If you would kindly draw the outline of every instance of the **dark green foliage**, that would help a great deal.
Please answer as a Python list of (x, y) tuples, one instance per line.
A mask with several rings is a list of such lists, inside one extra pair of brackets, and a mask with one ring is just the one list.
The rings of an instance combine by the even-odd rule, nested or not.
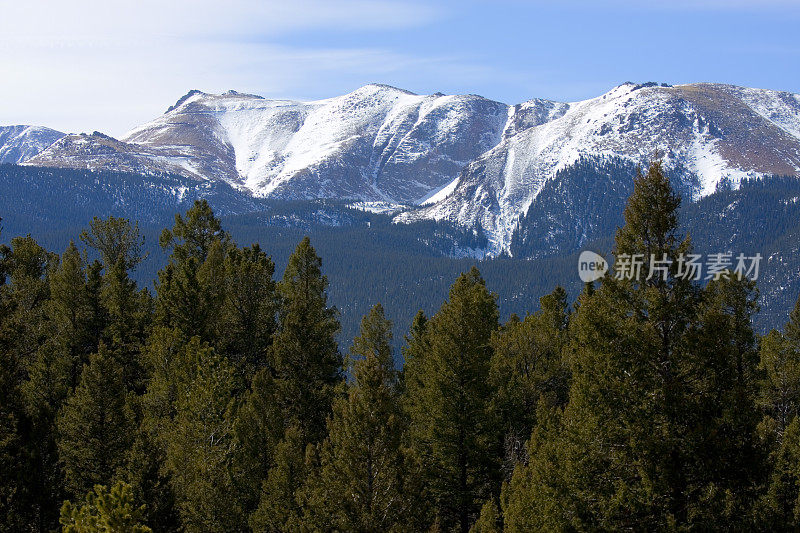
[[(518, 467), (506, 496), (507, 522), (543, 529), (653, 529), (754, 527), (747, 502), (752, 502), (764, 468), (756, 442), (757, 350), (750, 319), (756, 310), (751, 282), (725, 279), (711, 283), (702, 293), (688, 281), (677, 276), (673, 262), (669, 275), (637, 280), (604, 278), (598, 291), (583, 296), (570, 328), (571, 341), (566, 353), (574, 379), (563, 415), (555, 414), (539, 424), (530, 441), (531, 463)], [(639, 253), (674, 259), (689, 250), (689, 241), (678, 239), (677, 210), (679, 201), (657, 163), (638, 179), (625, 211), (625, 225), (617, 233), (616, 255)]]
[(758, 509), (760, 518), (765, 530), (778, 531), (796, 531), (800, 524), (800, 418), (795, 417), (783, 432), (781, 442), (777, 446), (771, 459), (772, 465), (768, 487)]
[(136, 507), (130, 486), (122, 482), (117, 482), (110, 490), (101, 485), (96, 485), (93, 490), (88, 492), (83, 503), (76, 507), (69, 501), (65, 501), (61, 509), (60, 522), (65, 533), (149, 533), (153, 530), (142, 524), (145, 506)]
[(231, 364), (207, 345), (202, 344), (194, 337), (181, 352), (181, 365), (186, 374), (178, 383), (174, 405), (175, 413), (163, 436), (166, 442), (165, 467), (169, 472), (178, 510), (184, 527), (190, 531), (225, 532), (240, 529), (244, 519), (238, 506), (229, 468), (233, 443), (233, 405), (234, 376)]
[(157, 319), (162, 325), (177, 328), (187, 339), (196, 336), (208, 341), (215, 341), (216, 324), (225, 299), (224, 274), (224, 258), (232, 246), (229, 236), (221, 228), (220, 222), (214, 215), (206, 201), (198, 201), (184, 216), (175, 215), (175, 224), (172, 230), (164, 229), (159, 240), (162, 249), (171, 250), (170, 261), (159, 273), (159, 278), (156, 288), (158, 296)]
[(229, 241), (227, 234), (222, 230), (220, 221), (214, 214), (206, 200), (197, 200), (191, 210), (187, 212), (185, 217), (179, 214), (175, 214), (175, 223), (172, 230), (164, 229), (159, 240), (160, 247), (172, 250), (172, 255), (177, 262), (185, 261), (192, 257), (202, 263), (207, 257), (213, 244), (218, 241), (227, 245)]
[(0, 347), (0, 421), (0, 485), (0, 516), (5, 517), (0, 526), (0, 531), (11, 532), (23, 530), (27, 522), (32, 520), (27, 504), (29, 482), (26, 478), (26, 470), (31, 468), (26, 455), (24, 425), (27, 421), (24, 409), (24, 400), (19, 387), (18, 366), (9, 351)]
[(276, 329), (276, 315), (278, 308), (278, 303), (275, 284), (273, 280), (274, 264), (256, 243), (252, 248), (233, 248), (225, 259), (222, 284), (225, 296), (221, 306), (220, 315), (216, 325), (219, 349), (235, 362), (241, 375), (250, 380), (255, 372), (266, 365), (267, 352)]
[[(269, 233), (253, 233), (250, 214), (226, 219), (242, 223), (229, 234), (206, 201), (197, 201), (163, 236), (169, 254), (153, 295), (137, 286), (130, 269), (153, 272), (140, 237), (154, 234), (121, 218), (93, 219), (85, 239), (103, 258), (91, 262), (71, 243), (59, 259), (30, 237), (14, 238), (0, 252), (0, 531), (51, 531), (61, 525), (68, 531), (320, 531), (796, 530), (800, 523), (800, 302), (785, 328), (759, 339), (753, 332), (759, 294), (753, 283), (726, 274), (702, 287), (678, 278), (673, 264), (666, 279), (632, 280), (607, 278), (586, 286), (570, 311), (567, 294), (581, 286), (575, 281), (542, 297), (534, 313), (527, 295), (540, 292), (560, 269), (574, 277), (574, 258), (554, 257), (527, 262), (505, 258), (482, 263), (488, 282), (474, 268), (456, 279), (444, 304), (430, 318), (447, 283), (474, 261), (443, 258), (419, 242), (431, 238), (436, 247), (479, 242), (439, 225), (397, 227), (382, 217), (323, 202), (263, 206)], [(616, 253), (664, 254), (673, 259), (692, 248), (678, 225), (680, 197), (657, 164), (636, 179), (616, 241)], [(339, 313), (329, 302), (342, 302), (351, 317), (378, 294), (387, 296), (393, 307), (374, 306), (365, 316), (345, 362), (338, 349)], [(783, 189), (770, 194), (757, 183), (746, 183), (742, 191), (721, 191), (707, 201), (737, 201), (746, 206), (782, 205), (796, 186), (781, 181)], [(314, 230), (336, 277), (330, 288), (320, 258), (307, 237), (290, 253), (287, 242), (298, 239), (298, 223)], [(268, 234), (279, 265), (287, 265), (282, 281), (274, 283), (275, 263), (257, 246), (237, 247), (233, 235), (251, 242)], [(403, 349), (404, 367), (394, 360), (392, 313), (410, 326)], [(569, 180), (592, 181), (591, 164), (583, 161), (548, 194), (570, 194)], [(502, 288), (504, 309), (521, 311), (499, 326), (498, 298), (486, 285)], [(541, 227), (542, 212), (528, 216), (528, 242)], [(599, 174), (616, 172), (612, 161)], [(351, 229), (329, 227), (344, 221)]]
[(425, 326), (422, 338), (424, 346), (410, 349), (415, 356), (406, 373), (406, 403), (410, 424), (410, 440), (414, 453), (424, 466), (427, 487), (431, 495), (436, 522), (441, 529), (467, 531), (487, 497), (496, 489), (499, 478), (499, 432), (490, 404), (494, 392), (488, 379), (492, 354), (491, 337), (498, 327), (496, 296), (488, 291), (476, 268), (460, 276), (451, 288), (449, 299)]
[(247, 514), (252, 513), (259, 506), (262, 485), (275, 463), (275, 449), (284, 437), (284, 425), (283, 414), (279, 408), (274, 379), (269, 368), (262, 368), (253, 378), (251, 388), (243, 397), (242, 404), (237, 413), (234, 427), (235, 443), (233, 459), (234, 482), (239, 493), (240, 504)]
[(125, 462), (125, 456), (132, 439), (132, 422), (126, 410), (126, 392), (123, 377), (123, 370), (111, 352), (101, 343), (99, 352), (90, 356), (89, 363), (84, 366), (80, 382), (59, 413), (57, 421), (59, 458), (64, 470), (65, 487), (75, 497), (84, 494), (97, 484), (106, 485), (119, 473)]
[(355, 339), (351, 351), (353, 380), (346, 395), (334, 399), (332, 418), (328, 422), (328, 436), (319, 447), (319, 467), (307, 482), (306, 495), (310, 509), (308, 520), (316, 527), (350, 531), (400, 531), (412, 522), (411, 497), (405, 492), (414, 484), (408, 480), (414, 471), (402, 452), (401, 445), (405, 422), (400, 403), (397, 376), (391, 351), (391, 323), (385, 319), (383, 308), (378, 303), (362, 321), (361, 335)]
[(301, 490), (305, 482), (309, 468), (306, 460), (304, 440), (298, 427), (289, 427), (284, 434), (284, 438), (275, 446), (273, 464), (262, 486), (259, 506), (250, 518), (249, 524), (254, 532), (300, 531), (303, 527), (303, 503)]
[(774, 330), (761, 339), (760, 360), (760, 367), (764, 374), (760, 389), (761, 393), (760, 402), (766, 413), (774, 422), (776, 431), (781, 435), (794, 417), (798, 415), (798, 407), (800, 407), (800, 352), (798, 344), (792, 342), (780, 331)]
[(284, 420), (284, 427), (294, 426), (298, 428), (303, 442), (319, 442), (325, 436), (325, 421), (330, 411), (335, 387), (341, 379), (342, 360), (335, 338), (339, 328), (336, 309), (327, 306), (327, 278), (321, 274), (321, 260), (311, 245), (309, 238), (304, 238), (290, 258), (278, 288), (281, 304), (278, 330), (275, 335), (269, 354), (269, 362), (273, 372), (278, 401)]
[(132, 224), (127, 219), (111, 216), (106, 219), (94, 217), (89, 224), (89, 229), (82, 231), (80, 238), (85, 244), (97, 251), (108, 269), (119, 263), (124, 271), (133, 270), (144, 258), (143, 252), (144, 240), (139, 231), (138, 223)]
[(527, 460), (525, 445), (536, 423), (536, 411), (541, 401), (551, 408), (563, 407), (567, 400), (569, 385), (568, 363), (562, 359), (562, 351), (568, 339), (567, 334), (569, 315), (565, 291), (559, 286), (552, 294), (542, 297), (539, 312), (527, 316), (522, 322), (515, 315), (492, 337), (493, 355), (490, 376), (491, 381), (497, 390), (493, 406), (499, 419), (503, 433), (504, 455), (504, 470), (509, 478), (516, 464)]

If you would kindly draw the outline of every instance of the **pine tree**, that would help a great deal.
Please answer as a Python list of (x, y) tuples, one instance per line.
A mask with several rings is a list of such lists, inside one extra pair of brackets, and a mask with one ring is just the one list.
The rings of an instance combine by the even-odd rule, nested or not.
[(164, 229), (160, 239), (162, 249), (171, 251), (169, 263), (158, 273), (157, 294), (157, 322), (168, 327), (174, 327), (183, 333), (186, 339), (196, 336), (208, 342), (216, 342), (215, 333), (225, 326), (218, 322), (225, 297), (224, 261), (228, 252), (233, 246), (229, 235), (222, 230), (221, 225), (206, 201), (195, 201), (195, 205), (184, 216), (176, 215), (173, 230)]
[[(32, 527), (42, 529), (55, 527), (58, 517), (58, 507), (61, 497), (62, 483), (56, 455), (53, 416), (59, 405), (44, 405), (34, 396), (28, 378), (43, 369), (40, 354), (46, 351), (48, 357), (62, 363), (64, 359), (51, 345), (44, 349), (52, 335), (52, 326), (47, 313), (50, 285), (48, 279), (58, 264), (58, 258), (28, 236), (11, 239), (10, 246), (0, 245), (2, 268), (7, 276), (6, 283), (0, 287), (0, 352), (4, 369), (8, 371), (9, 391), (7, 408), (13, 416), (8, 421), (9, 429), (16, 428), (16, 438), (9, 434), (9, 449), (20, 462), (15, 466), (20, 469), (7, 477), (10, 482), (19, 474), (23, 478), (22, 491), (15, 491), (18, 502)], [(57, 364), (48, 372), (49, 386), (46, 396), (51, 394), (61, 401), (66, 393), (63, 381), (68, 381), (68, 370)]]
[(760, 367), (764, 374), (760, 389), (760, 402), (769, 417), (775, 422), (778, 439), (782, 440), (783, 433), (793, 418), (798, 415), (798, 407), (800, 407), (800, 346), (796, 346), (781, 332), (774, 330), (762, 338), (760, 350)]
[(224, 280), (225, 294), (216, 333), (220, 350), (227, 354), (229, 358), (237, 364), (240, 375), (248, 382), (257, 371), (266, 366), (266, 355), (276, 329), (276, 316), (278, 304), (275, 284), (272, 278), (274, 271), (274, 264), (256, 243), (251, 248), (231, 249), (224, 261)]
[(243, 396), (241, 406), (237, 412), (234, 428), (235, 441), (234, 452), (234, 479), (243, 511), (246, 515), (252, 514), (260, 504), (262, 484), (275, 464), (275, 449), (284, 437), (284, 418), (279, 406), (275, 384), (269, 368), (263, 368), (253, 377), (250, 390)]
[(494, 498), (486, 501), (481, 510), (479, 518), (473, 525), (470, 530), (470, 533), (500, 533), (502, 529), (501, 525), (500, 514), (497, 503)]
[(796, 531), (800, 526), (800, 419), (796, 415), (787, 426), (771, 460), (770, 477), (766, 492), (763, 496), (760, 503), (757, 516), (765, 530), (776, 531)]
[(562, 413), (561, 409), (553, 409), (540, 399), (536, 425), (527, 444), (528, 453), (532, 460), (517, 465), (510, 480), (503, 484), (500, 499), (502, 512), (500, 516), (506, 531), (554, 531), (578, 529), (578, 525), (583, 516), (574, 515), (571, 520), (565, 520), (565, 512), (574, 508), (571, 504), (574, 495), (570, 493), (566, 479), (574, 474), (566, 469), (569, 463), (563, 460), (581, 452), (579, 449), (567, 450), (563, 446), (572, 446), (571, 442), (563, 438)]
[(138, 498), (146, 505), (147, 523), (160, 531), (179, 531), (180, 519), (176, 505), (171, 472), (166, 466), (167, 452), (176, 411), (176, 403), (180, 392), (186, 389), (193, 378), (191, 359), (186, 352), (189, 348), (179, 331), (156, 326), (150, 335), (143, 352), (143, 365), (149, 378), (146, 393), (133, 404), (139, 423), (134, 442), (126, 459), (125, 478)]
[(404, 337), (405, 345), (401, 348), (404, 359), (403, 366), (399, 374), (399, 386), (401, 394), (405, 395), (408, 385), (409, 379), (417, 381), (414, 386), (418, 388), (423, 385), (416, 379), (422, 376), (423, 372), (410, 370), (423, 355), (427, 351), (428, 347), (425, 334), (427, 329), (428, 319), (423, 310), (419, 310), (414, 317), (408, 334)]
[[(27, 419), (24, 409), (24, 401), (20, 386), (20, 373), (17, 361), (0, 343), (0, 416), (0, 489), (0, 516), (4, 517), (0, 522), (0, 531), (5, 532), (22, 531), (32, 520), (31, 511), (28, 507), (30, 496), (29, 492), (30, 482), (26, 478), (30, 473), (31, 466), (26, 448), (25, 428)], [(4, 304), (0, 298), (0, 307)], [(3, 315), (0, 311), (0, 322)]]
[(478, 270), (474, 268), (468, 273), (461, 275), (451, 287), (448, 300), (426, 326), (424, 351), (411, 347), (415, 357), (406, 374), (407, 396), (406, 401), (410, 422), (410, 437), (414, 452), (423, 462), (439, 528), (466, 531), (477, 517), (483, 502), (499, 488), (499, 430), (490, 409), (490, 401), (494, 392), (488, 381), (492, 350), (490, 342), (492, 333), (498, 328), (498, 313), (496, 296), (487, 290)]
[[(757, 427), (761, 416), (757, 404), (759, 380), (757, 340), (752, 328), (753, 317), (758, 309), (757, 302), (758, 294), (753, 281), (731, 277), (711, 281), (704, 290), (696, 334), (691, 335), (692, 351), (702, 355), (693, 377), (693, 400), (689, 404), (702, 429), (685, 438), (684, 446), (691, 445), (694, 475), (696, 479), (688, 478), (697, 489), (697, 494), (690, 494), (689, 521), (696, 528), (737, 528), (748, 523), (756, 497), (756, 488), (765, 482), (766, 456), (757, 436)], [(695, 443), (698, 434), (702, 437)]]
[(192, 208), (186, 213), (185, 217), (179, 214), (175, 214), (175, 223), (172, 230), (163, 229), (159, 242), (162, 248), (172, 250), (172, 254), (176, 262), (182, 262), (191, 257), (195, 259), (200, 263), (204, 262), (214, 242), (222, 242), (224, 250), (228, 248), (230, 241), (229, 235), (222, 229), (221, 224), (206, 200), (196, 200)]
[(567, 364), (562, 358), (562, 351), (567, 341), (568, 309), (565, 290), (559, 286), (551, 294), (540, 298), (541, 310), (521, 321), (515, 315), (491, 338), (494, 351), (490, 377), (497, 391), (493, 404), (503, 425), (505, 458), (504, 469), (508, 478), (516, 464), (526, 460), (525, 444), (535, 426), (537, 407), (541, 398), (551, 407), (562, 406), (566, 403), (569, 383)]
[(141, 351), (144, 344), (152, 313), (152, 302), (149, 293), (145, 290), (138, 291), (135, 281), (130, 278), (123, 262), (119, 260), (104, 274), (100, 296), (107, 322), (103, 335), (122, 368), (124, 381), (127, 388), (141, 393), (144, 387), (140, 356)]
[(756, 510), (756, 517), (772, 531), (792, 531), (800, 527), (800, 417), (800, 325), (800, 299), (782, 333), (775, 329), (761, 339), (759, 368), (762, 372), (758, 400), (765, 415), (759, 427), (763, 447), (768, 453), (769, 479), (766, 492), (762, 495)]
[[(651, 276), (604, 278), (598, 291), (583, 297), (574, 318), (568, 353), (573, 379), (566, 411), (547, 427), (533, 431), (530, 466), (520, 466), (511, 483), (521, 483), (520, 490), (510, 490), (506, 523), (549, 529), (664, 529), (689, 527), (732, 526), (747, 523), (747, 487), (758, 483), (753, 474), (759, 462), (753, 446), (754, 411), (748, 397), (754, 386), (755, 352), (750, 319), (754, 310), (752, 287), (745, 281), (716, 281), (702, 294), (688, 278), (677, 275), (681, 254), (689, 254), (690, 240), (677, 238), (677, 208), (680, 202), (658, 164), (652, 165), (647, 174), (638, 176), (625, 212), (625, 225), (617, 233), (616, 259), (637, 254), (667, 261), (668, 273)], [(751, 460), (756, 466), (735, 471), (726, 457)]]
[(60, 521), (64, 533), (150, 533), (152, 529), (142, 524), (144, 513), (144, 506), (136, 507), (130, 486), (122, 482), (117, 482), (110, 490), (101, 485), (96, 485), (92, 491), (88, 492), (82, 504), (78, 507), (74, 506), (70, 501), (66, 501), (62, 507)]
[(183, 350), (188, 379), (179, 381), (175, 404), (175, 415), (165, 435), (167, 440), (165, 465), (169, 470), (178, 508), (185, 528), (190, 531), (231, 531), (241, 529), (244, 520), (235, 497), (230, 469), (233, 440), (233, 399), (234, 377), (232, 368), (226, 359), (194, 337)]
[(336, 309), (327, 307), (327, 278), (321, 274), (321, 262), (307, 236), (301, 242), (289, 259), (282, 281), (278, 285), (281, 302), (279, 327), (272, 344), (269, 362), (273, 372), (278, 401), (284, 417), (284, 427), (297, 426), (304, 442), (317, 443), (324, 437), (326, 429), (325, 422), (330, 412), (335, 387), (341, 380), (340, 370), (342, 363), (335, 337), (339, 329)]
[(382, 306), (378, 303), (362, 321), (360, 336), (355, 339), (351, 349), (353, 381), (348, 388), (346, 396), (339, 397), (334, 401), (332, 418), (328, 422), (328, 436), (320, 447), (320, 465), (318, 474), (309, 477), (308, 490), (312, 517), (320, 526), (346, 531), (387, 531), (401, 529), (409, 524), (409, 501), (404, 491), (405, 461), (400, 447), (405, 423), (399, 403), (397, 375), (391, 350), (392, 324), (385, 318)]
[(790, 314), (789, 320), (784, 329), (784, 331), (789, 340), (796, 346), (800, 346), (800, 297), (798, 297), (795, 306)]
[(304, 439), (299, 428), (293, 426), (286, 429), (283, 439), (276, 445), (274, 452), (274, 466), (270, 469), (261, 489), (259, 506), (249, 519), (250, 528), (256, 532), (304, 531), (302, 491), (309, 470), (306, 458)]
[(58, 267), (49, 278), (50, 298), (47, 304), (47, 315), (54, 329), (52, 339), (54, 343), (70, 360), (70, 369), (67, 383), (70, 388), (74, 388), (77, 384), (83, 364), (87, 363), (89, 354), (97, 350), (91, 331), (92, 310), (87, 285), (84, 261), (74, 243), (70, 242), (69, 246), (62, 256)]
[(124, 465), (125, 455), (131, 443), (132, 435), (131, 421), (126, 408), (126, 392), (123, 379), (122, 369), (108, 349), (102, 344), (97, 354), (91, 354), (88, 364), (84, 366), (80, 383), (59, 414), (57, 422), (59, 459), (63, 465), (66, 488), (71, 495), (78, 496), (84, 494), (96, 484), (108, 484)]
[(11, 238), (11, 247), (4, 247), (3, 256), (4, 268), (8, 274), (8, 284), (4, 287), (6, 302), (6, 316), (3, 322), (3, 336), (9, 344), (9, 349), (14, 350), (22, 365), (29, 365), (34, 359), (39, 347), (43, 344), (49, 333), (45, 310), (45, 304), (49, 298), (49, 283), (47, 277), (57, 263), (58, 256), (42, 248), (31, 236)]
[(96, 250), (100, 255), (103, 263), (107, 270), (120, 263), (122, 270), (129, 271), (134, 270), (146, 256), (143, 252), (144, 240), (139, 230), (138, 223), (133, 224), (127, 219), (110, 216), (104, 220), (94, 216), (88, 228), (81, 233), (80, 238), (86, 245)]
[(33, 485), (40, 484), (36, 492), (43, 496), (48, 494), (48, 507), (55, 507), (55, 502), (60, 501), (62, 485), (56, 442), (56, 417), (64, 402), (78, 384), (83, 366), (88, 362), (89, 354), (97, 350), (91, 331), (91, 307), (87, 290), (83, 258), (71, 242), (57, 266), (52, 266), (48, 276), (50, 298), (43, 305), (46, 322), (47, 339), (40, 344), (34, 360), (27, 368), (28, 379), (22, 386), (27, 410), (31, 420), (30, 433), (34, 454), (38, 463)]

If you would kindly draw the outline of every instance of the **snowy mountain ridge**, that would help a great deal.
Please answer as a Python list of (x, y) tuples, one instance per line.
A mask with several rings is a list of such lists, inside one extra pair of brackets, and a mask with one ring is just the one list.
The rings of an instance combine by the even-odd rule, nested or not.
[(417, 95), (384, 85), (368, 85), (344, 96), (311, 102), (271, 100), (232, 91), (216, 96), (193, 90), (162, 116), (127, 133), (120, 141), (95, 135), (69, 136), (27, 163), (35, 165), (81, 168), (113, 168), (132, 171), (167, 171), (202, 179), (223, 180), (256, 196), (293, 199), (330, 198), (414, 203), (450, 182), (468, 162), (498, 143), (507, 121), (508, 106), (476, 96)]
[(460, 175), (451, 193), (434, 204), (398, 215), (397, 220), (403, 222), (424, 219), (446, 220), (470, 227), (481, 227), (490, 239), (490, 253), (495, 254), (508, 250), (515, 225), (520, 215), (525, 214), (545, 183), (559, 171), (575, 163), (582, 157), (619, 157), (643, 164), (655, 157), (660, 157), (667, 168), (681, 175), (683, 189), (692, 189), (694, 199), (709, 195), (720, 186), (736, 186), (744, 178), (775, 174), (800, 176), (800, 95), (709, 84), (666, 86), (624, 84), (601, 96), (590, 100), (569, 104), (565, 112), (541, 124), (527, 128), (503, 141), (468, 165)]
[(65, 135), (64, 133), (44, 127), (24, 125), (15, 125), (13, 126), (0, 126), (0, 164), (4, 163), (19, 164), (33, 157), (50, 146)]
[(200, 180), (223, 181), (255, 197), (294, 199), (332, 198), (413, 206), (395, 216), (396, 223), (435, 218), (484, 231), (489, 238), (491, 256), (508, 250), (514, 227), (548, 181), (581, 158), (619, 157), (638, 164), (659, 156), (694, 199), (706, 196), (722, 186), (735, 186), (743, 178), (770, 175), (800, 175), (800, 94), (716, 84), (665, 85), (625, 83), (596, 98), (569, 103), (538, 99), (511, 106), (474, 95), (420, 95), (385, 85), (371, 84), (343, 96), (308, 102), (266, 99), (233, 91), (216, 95), (192, 90), (156, 119), (131, 130), (119, 140), (98, 133), (65, 136), (23, 161), (28, 165), (115, 170), (149, 174), (168, 172)]

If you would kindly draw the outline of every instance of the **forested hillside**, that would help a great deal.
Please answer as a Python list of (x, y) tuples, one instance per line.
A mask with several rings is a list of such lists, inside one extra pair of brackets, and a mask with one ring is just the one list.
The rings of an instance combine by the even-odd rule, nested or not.
[[(502, 319), (537, 309), (539, 296), (558, 284), (566, 288), (571, 303), (582, 290), (576, 271), (578, 252), (587, 248), (605, 254), (612, 250), (614, 230), (623, 223), (621, 211), (632, 188), (636, 167), (616, 158), (586, 158), (560, 172), (542, 191), (518, 225), (511, 248), (513, 258), (478, 259), (488, 245), (484, 234), (443, 222), (422, 221), (411, 224), (394, 224), (390, 215), (354, 209), (348, 202), (327, 200), (307, 201), (282, 201), (255, 199), (222, 183), (210, 184), (168, 174), (145, 176), (115, 172), (0, 165), (0, 212), (4, 227), (0, 243), (29, 233), (48, 250), (62, 250), (95, 217), (118, 216), (139, 222), (146, 257), (130, 275), (142, 287), (150, 289), (168, 257), (157, 244), (161, 229), (171, 226), (175, 213), (187, 211), (197, 199), (206, 199), (230, 235), (243, 246), (259, 242), (281, 272), (298, 242), (308, 234), (324, 262), (325, 271), (331, 281), (328, 297), (340, 312), (342, 350), (358, 332), (361, 317), (379, 300), (394, 324), (394, 348), (397, 353), (415, 312), (420, 309), (432, 314), (446, 298), (449, 285), (461, 273), (476, 265), (497, 295)], [(800, 202), (800, 183), (794, 178), (773, 178), (744, 181), (738, 190), (723, 189), (696, 202), (688, 201), (692, 192), (682, 188), (681, 229), (692, 234), (694, 246), (705, 254), (722, 251), (760, 253), (765, 257), (760, 280), (762, 312), (754, 319), (760, 334), (782, 325), (800, 287)]]
[[(450, 291), (430, 312), (402, 312), (409, 326), (394, 336), (392, 301), (373, 299), (351, 340), (342, 341), (340, 313), (331, 302), (338, 280), (328, 280), (325, 247), (303, 237), (277, 268), (270, 241), (240, 240), (234, 216), (229, 227), (200, 199), (158, 235), (164, 256), (151, 291), (136, 281), (148, 250), (138, 224), (115, 216), (90, 220), (59, 256), (30, 237), (14, 236), (0, 254), (0, 531), (328, 531), (742, 530), (771, 531), (800, 529), (800, 420), (800, 303), (783, 317), (784, 329), (760, 337), (754, 330), (758, 297), (757, 284), (728, 271), (703, 286), (680, 274), (678, 257), (695, 249), (679, 222), (681, 197), (657, 163), (635, 180), (613, 243), (615, 255), (652, 254), (672, 260), (662, 276), (630, 279), (613, 270), (597, 282), (585, 285), (574, 304), (561, 286), (536, 289), (541, 302), (516, 301), (524, 312), (504, 317), (494, 285), (504, 265), (541, 267), (542, 262), (486, 262), (484, 274), (466, 263), (450, 263), (437, 272)], [(294, 240), (298, 227), (281, 238)]]

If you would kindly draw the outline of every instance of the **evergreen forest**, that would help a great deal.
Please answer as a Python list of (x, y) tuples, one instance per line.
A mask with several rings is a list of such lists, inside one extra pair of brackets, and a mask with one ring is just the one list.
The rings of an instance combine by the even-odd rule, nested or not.
[[(775, 329), (762, 335), (757, 326), (759, 294), (756, 283), (727, 271), (704, 285), (679, 276), (675, 260), (664, 277), (618, 280), (613, 270), (571, 299), (561, 285), (541, 290), (539, 304), (505, 315), (487, 277), (474, 266), (448, 280), (449, 292), (440, 307), (403, 317), (404, 332), (395, 335), (393, 302), (375, 302), (344, 342), (340, 310), (331, 303), (325, 258), (305, 236), (278, 269), (267, 244), (239, 244), (207, 200), (197, 200), (158, 235), (160, 266), (151, 289), (138, 274), (152, 253), (137, 222), (124, 217), (94, 218), (59, 255), (29, 236), (16, 236), (0, 247), (0, 532), (43, 532), (434, 531), (438, 532), (615, 531), (797, 531), (800, 524), (800, 300)], [(658, 162), (637, 174), (623, 207), (612, 245), (614, 254), (652, 254), (674, 260), (696, 248), (681, 224), (683, 191), (675, 191)], [(538, 227), (532, 215), (515, 239), (515, 247), (528, 246)]]

